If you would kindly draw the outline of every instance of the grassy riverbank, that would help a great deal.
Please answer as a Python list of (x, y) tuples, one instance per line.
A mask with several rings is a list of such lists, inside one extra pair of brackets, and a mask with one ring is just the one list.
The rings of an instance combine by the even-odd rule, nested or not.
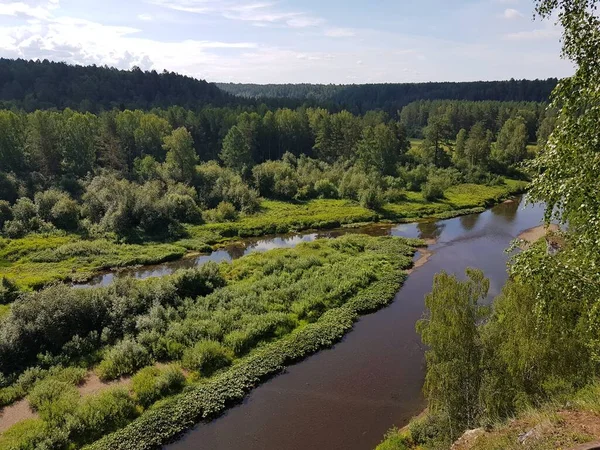
[(21, 290), (36, 289), (55, 281), (85, 280), (100, 271), (112, 268), (159, 263), (180, 258), (188, 252), (210, 252), (213, 247), (226, 240), (303, 230), (335, 228), (347, 224), (388, 220), (398, 222), (415, 220), (423, 218), (447, 218), (467, 213), (477, 212), (511, 195), (525, 190), (525, 183), (507, 179), (504, 185), (493, 186), (466, 184), (451, 187), (446, 191), (443, 199), (431, 202), (424, 199), (420, 192), (405, 192), (405, 200), (386, 204), (378, 211), (369, 210), (352, 201), (344, 200), (319, 199), (295, 203), (267, 200), (262, 201), (260, 211), (232, 222), (185, 225), (186, 237), (169, 243), (149, 241), (143, 243), (127, 244), (108, 239), (90, 240), (76, 234), (41, 235), (32, 234), (20, 239), (0, 239), (0, 275), (13, 280)]
[(436, 438), (432, 433), (433, 427), (428, 426), (430, 419), (427, 412), (412, 420), (408, 426), (401, 430), (390, 430), (382, 443), (377, 446), (376, 450), (446, 450), (450, 448), (454, 450), (516, 450), (524, 448), (530, 450), (564, 449), (573, 448), (580, 444), (595, 442), (600, 439), (600, 384), (598, 382), (582, 389), (573, 395), (561, 398), (540, 407), (525, 409), (507, 421), (492, 424), (486, 428), (480, 428), (467, 431), (454, 443)]
[[(0, 325), (0, 336), (12, 336), (0, 342), (0, 373), (12, 384), (0, 390), (0, 397), (7, 405), (25, 396), (37, 412), (37, 417), (16, 425), (0, 435), (0, 448), (80, 448), (108, 434), (90, 447), (96, 449), (136, 449), (157, 447), (202, 419), (213, 417), (262, 381), (280, 371), (285, 366), (334, 343), (349, 330), (359, 315), (380, 308), (390, 302), (405, 278), (416, 248), (425, 243), (412, 239), (349, 235), (336, 239), (302, 244), (293, 249), (281, 249), (249, 255), (232, 262), (181, 271), (172, 276), (142, 281), (122, 280), (109, 287), (77, 290), (54, 286), (18, 300)], [(66, 375), (64, 367), (82, 367), (108, 380), (135, 374), (131, 391), (110, 389), (80, 398), (75, 387), (82, 377)]]

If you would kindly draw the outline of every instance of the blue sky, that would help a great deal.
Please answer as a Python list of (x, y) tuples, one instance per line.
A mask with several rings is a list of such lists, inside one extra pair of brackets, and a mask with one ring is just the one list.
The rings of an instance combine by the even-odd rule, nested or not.
[(46, 59), (82, 64), (95, 64), (129, 68), (136, 65), (144, 69), (171, 70), (211, 81), (271, 83), (345, 83), (493, 80), (500, 79), (563, 77), (573, 73), (572, 65), (560, 58), (560, 31), (552, 21), (533, 20), (533, 0), (274, 0), (0, 0), (0, 56), (13, 58)]

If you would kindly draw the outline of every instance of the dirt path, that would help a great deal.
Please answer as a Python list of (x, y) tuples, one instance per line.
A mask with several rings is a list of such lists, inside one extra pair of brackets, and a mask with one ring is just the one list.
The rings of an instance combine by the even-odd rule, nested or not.
[(22, 399), (0, 410), (0, 434), (17, 423), (27, 419), (35, 418), (38, 415), (30, 409), (28, 401), (26, 399)]

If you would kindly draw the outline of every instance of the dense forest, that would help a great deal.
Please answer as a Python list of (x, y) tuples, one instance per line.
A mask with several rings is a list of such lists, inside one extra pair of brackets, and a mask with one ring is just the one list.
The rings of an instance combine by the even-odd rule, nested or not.
[(544, 80), (518, 80), (498, 81), (419, 83), (346, 85), (272, 84), (267, 85), (223, 83), (216, 84), (223, 90), (240, 97), (255, 99), (266, 99), (273, 98), (284, 99), (313, 100), (332, 107), (343, 108), (355, 113), (363, 113), (370, 110), (381, 109), (391, 114), (395, 113), (403, 107), (416, 100), (462, 100), (481, 101), (485, 100), (527, 102), (545, 102), (556, 85), (558, 80), (554, 78)]
[(0, 58), (0, 103), (7, 107), (15, 106), (28, 111), (52, 108), (60, 109), (69, 108), (84, 111), (96, 111), (112, 109), (165, 107), (175, 105), (191, 108), (197, 108), (207, 104), (220, 105), (233, 102), (232, 98), (211, 83), (170, 72), (157, 73), (156, 71), (145, 72), (138, 68), (127, 71), (107, 67), (87, 66), (76, 66), (58, 62), (14, 60)]
[[(381, 111), (355, 116), (345, 111), (331, 114), (324, 109), (282, 109), (260, 113), (226, 109), (207, 108), (196, 113), (176, 107), (148, 112), (138, 110), (110, 111), (97, 115), (70, 110), (27, 113), (0, 111), (0, 168), (2, 211), (0, 221), (7, 236), (17, 237), (31, 231), (45, 230), (48, 224), (67, 230), (102, 230), (124, 235), (139, 227), (146, 232), (171, 229), (166, 226), (180, 221), (225, 220), (240, 212), (251, 213), (259, 209), (259, 196), (283, 200), (305, 200), (313, 198), (341, 198), (363, 201), (365, 206), (376, 208), (386, 199), (401, 198), (403, 189), (422, 191), (426, 199), (442, 198), (444, 189), (460, 183), (499, 183), (501, 175), (515, 173), (514, 166), (528, 157), (528, 141), (538, 130), (540, 141), (546, 140), (555, 116), (544, 114), (539, 104), (449, 103), (416, 105), (417, 119), (412, 119), (409, 112), (397, 122)], [(424, 139), (411, 146), (404, 123), (418, 128)], [(199, 213), (220, 207), (219, 213)], [(427, 117), (425, 127), (419, 128), (423, 116)]]

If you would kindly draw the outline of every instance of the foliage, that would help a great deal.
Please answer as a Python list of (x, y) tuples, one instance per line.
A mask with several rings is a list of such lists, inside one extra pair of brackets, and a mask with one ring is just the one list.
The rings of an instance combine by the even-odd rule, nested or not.
[(103, 380), (111, 380), (122, 376), (131, 374), (137, 369), (146, 365), (150, 362), (150, 357), (145, 347), (130, 340), (124, 340), (111, 348), (97, 368), (98, 375)]
[(451, 440), (456, 439), (463, 429), (473, 428), (478, 419), (477, 402), (481, 380), (480, 370), (481, 348), (477, 322), (481, 314), (478, 302), (486, 298), (490, 283), (479, 270), (467, 269), (467, 281), (461, 282), (444, 272), (435, 275), (432, 292), (425, 297), (425, 303), (428, 310), (428, 317), (418, 322), (417, 327), (423, 341), (430, 348), (426, 351), (427, 371), (424, 390), (431, 413), (447, 416)]
[(204, 376), (210, 376), (217, 370), (229, 365), (232, 360), (232, 356), (227, 349), (218, 342), (210, 340), (205, 340), (197, 342), (193, 347), (188, 349), (183, 353), (182, 364), (185, 368), (199, 372)]
[(162, 368), (151, 366), (143, 369), (136, 373), (132, 380), (132, 389), (135, 395), (136, 401), (146, 408), (161, 398), (178, 392), (183, 386), (185, 382), (185, 378), (181, 370), (174, 366)]

